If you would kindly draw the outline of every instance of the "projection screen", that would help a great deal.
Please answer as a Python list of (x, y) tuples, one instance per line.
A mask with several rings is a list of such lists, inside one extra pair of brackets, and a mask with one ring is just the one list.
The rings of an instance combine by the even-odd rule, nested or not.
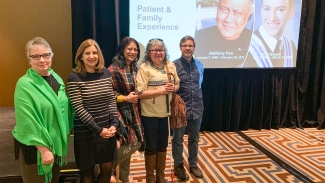
[(292, 68), (296, 67), (296, 59), (298, 44), (302, 0), (197, 0), (130, 0), (130, 27), (129, 32), (131, 37), (135, 38), (141, 45), (141, 60), (144, 54), (144, 49), (149, 40), (153, 38), (162, 38), (167, 47), (171, 62), (181, 56), (179, 45), (180, 39), (186, 35), (194, 36), (196, 44), (194, 57), (202, 62), (205, 68)]

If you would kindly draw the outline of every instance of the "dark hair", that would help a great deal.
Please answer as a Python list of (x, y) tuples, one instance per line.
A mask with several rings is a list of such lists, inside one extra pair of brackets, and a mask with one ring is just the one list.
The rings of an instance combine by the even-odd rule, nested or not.
[(158, 46), (160, 46), (164, 48), (165, 52), (165, 57), (163, 61), (164, 65), (165, 64), (167, 63), (167, 59), (169, 59), (168, 51), (167, 48), (164, 43), (162, 39), (157, 38), (151, 39), (150, 39), (146, 46), (145, 55), (143, 61), (145, 63), (153, 62), (152, 61), (150, 57), (149, 58), (151, 48), (157, 45)]
[(134, 38), (128, 37), (124, 37), (120, 42), (116, 50), (116, 55), (113, 57), (112, 62), (113, 63), (118, 63), (118, 65), (120, 68), (127, 67), (126, 60), (125, 62), (124, 50), (128, 44), (129, 45), (131, 42), (135, 43), (138, 50), (138, 52), (137, 56), (134, 61), (135, 62), (137, 62), (139, 60), (140, 54), (140, 48), (139, 44)]
[(195, 48), (195, 42), (193, 37), (188, 35), (186, 36), (184, 36), (180, 41), (179, 45), (181, 48), (182, 43), (188, 40), (192, 40)]

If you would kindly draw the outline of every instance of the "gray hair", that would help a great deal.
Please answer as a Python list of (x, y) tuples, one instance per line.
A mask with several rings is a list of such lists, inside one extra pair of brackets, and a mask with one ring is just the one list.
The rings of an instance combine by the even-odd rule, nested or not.
[(158, 46), (163, 47), (163, 48), (165, 51), (165, 58), (163, 59), (163, 63), (165, 64), (167, 63), (167, 59), (169, 59), (168, 51), (167, 48), (164, 43), (162, 39), (153, 39), (149, 40), (149, 41), (146, 46), (145, 55), (143, 61), (144, 63), (148, 63), (152, 62), (151, 58), (149, 57), (150, 53), (150, 51), (154, 46)]
[[(253, 8), (254, 6), (255, 1), (254, 3), (255, 0), (249, 0), (250, 3)], [(220, 0), (218, 0), (217, 2), (217, 6), (219, 9), (219, 6)]]
[(26, 46), (25, 47), (25, 53), (27, 57), (28, 61), (30, 56), (29, 53), (31, 48), (36, 45), (40, 46), (44, 46), (49, 50), (51, 54), (51, 59), (54, 55), (54, 54), (48, 42), (44, 39), (40, 37), (35, 37), (33, 38), (27, 42)]

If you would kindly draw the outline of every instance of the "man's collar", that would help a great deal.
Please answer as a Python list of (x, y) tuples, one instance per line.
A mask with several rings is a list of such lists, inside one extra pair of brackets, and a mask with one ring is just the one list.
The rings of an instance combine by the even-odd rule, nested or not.
[(190, 64), (194, 62), (193, 55), (191, 61), (189, 63), (182, 55), (180, 59), (183, 63), (184, 62), (188, 64)]
[[(261, 25), (259, 29), (258, 29), (261, 35), (268, 46), (272, 51), (274, 51), (278, 41), (277, 39), (273, 37), (268, 35), (263, 25), (262, 26)], [(278, 40), (282, 39), (282, 35), (281, 38)]]

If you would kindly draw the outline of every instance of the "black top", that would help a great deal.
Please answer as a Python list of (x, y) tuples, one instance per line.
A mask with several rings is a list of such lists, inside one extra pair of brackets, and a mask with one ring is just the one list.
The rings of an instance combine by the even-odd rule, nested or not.
[(42, 76), (53, 90), (56, 94), (57, 96), (58, 94), (58, 90), (60, 89), (60, 85), (54, 77), (53, 75), (48, 75), (50, 76)]

